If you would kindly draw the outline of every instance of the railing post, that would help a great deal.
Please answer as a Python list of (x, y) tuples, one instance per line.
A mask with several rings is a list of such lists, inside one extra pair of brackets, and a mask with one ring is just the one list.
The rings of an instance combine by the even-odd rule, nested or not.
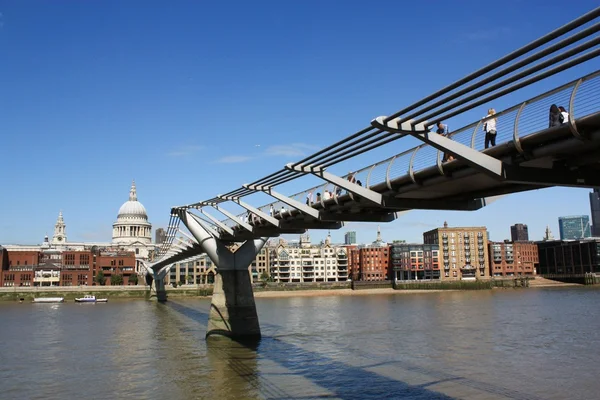
[(576, 94), (579, 87), (583, 81), (583, 77), (576, 82), (576, 83), (572, 91), (569, 102), (569, 108), (568, 112), (569, 114), (569, 119), (568, 123), (571, 133), (578, 139), (583, 140), (583, 137), (577, 130), (574, 114), (574, 103)]
[(392, 188), (390, 178), (390, 172), (391, 168), (397, 157), (398, 156), (394, 156), (390, 161), (386, 170), (386, 185), (390, 191)]
[(414, 176), (414, 159), (416, 154), (419, 150), (421, 147), (422, 146), (417, 146), (410, 159), (408, 172), (409, 176), (413, 182), (413, 183), (417, 184), (417, 182)]
[(377, 165), (378, 164), (374, 164), (371, 168), (367, 176), (366, 182), (365, 183), (365, 187), (370, 188), (370, 178), (373, 171)]
[(520, 141), (518, 129), (518, 125), (521, 114), (523, 110), (528, 103), (527, 101), (524, 101), (518, 110), (515, 118), (513, 136), (513, 143), (515, 147), (520, 154), (523, 154), (524, 152), (520, 143)]
[(439, 149), (437, 152), (437, 155), (436, 164), (439, 171), (442, 176), (445, 176), (445, 173), (443, 168), (442, 157), (442, 153)]
[(471, 148), (475, 149), (475, 145), (476, 135), (478, 131), (480, 126), (481, 126), (482, 120), (480, 120), (476, 126), (473, 133), (471, 143)]

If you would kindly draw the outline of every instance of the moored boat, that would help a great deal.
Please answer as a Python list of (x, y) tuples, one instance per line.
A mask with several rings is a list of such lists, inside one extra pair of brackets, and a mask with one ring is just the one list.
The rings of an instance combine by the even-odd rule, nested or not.
[(44, 298), (35, 298), (33, 299), (33, 303), (60, 303), (64, 302), (64, 297), (46, 297)]
[(91, 303), (102, 302), (106, 302), (109, 300), (107, 299), (98, 299), (94, 296), (96, 295), (84, 295), (84, 297), (82, 298), (76, 298), (75, 301), (81, 303)]

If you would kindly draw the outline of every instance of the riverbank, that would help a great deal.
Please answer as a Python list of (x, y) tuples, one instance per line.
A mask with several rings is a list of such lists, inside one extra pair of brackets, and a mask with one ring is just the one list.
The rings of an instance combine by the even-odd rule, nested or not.
[[(439, 282), (424, 281), (416, 282), (365, 282), (352, 286), (352, 282), (339, 282), (308, 284), (283, 284), (273, 283), (252, 285), (255, 298), (306, 297), (329, 296), (358, 296), (382, 294), (410, 294), (452, 291), (506, 289), (520, 287), (542, 288), (555, 287), (571, 287), (584, 286), (579, 284), (558, 282), (540, 277), (534, 279), (520, 280), (493, 280), (483, 281)], [(150, 299), (155, 295), (148, 286), (107, 286), (41, 287), (0, 287), (0, 301), (31, 301), (35, 298), (46, 297), (64, 297), (66, 301), (72, 301), (76, 298), (89, 294), (102, 298), (117, 299)], [(184, 297), (211, 297), (213, 289), (212, 285), (186, 285), (175, 288), (167, 286), (167, 296), (171, 298)]]
[(384, 294), (391, 295), (439, 292), (453, 291), (457, 290), (429, 289), (422, 290), (416, 289), (402, 290), (398, 290), (391, 288), (375, 288), (373, 289), (363, 289), (359, 290), (347, 289), (323, 289), (309, 290), (311, 289), (288, 291), (262, 291), (254, 293), (255, 298), (272, 298), (295, 297), (309, 297), (332, 296), (353, 296), (376, 295), (380, 295)]
[[(35, 298), (50, 297), (64, 297), (65, 301), (72, 301), (85, 295), (94, 295), (97, 297), (113, 299), (149, 299), (154, 295), (149, 286), (94, 286), (90, 287), (86, 286), (62, 287), (32, 287), (0, 288), (0, 301), (31, 301)], [(178, 288), (167, 288), (168, 297), (207, 297), (212, 295), (212, 286), (204, 285), (206, 286), (193, 286)]]

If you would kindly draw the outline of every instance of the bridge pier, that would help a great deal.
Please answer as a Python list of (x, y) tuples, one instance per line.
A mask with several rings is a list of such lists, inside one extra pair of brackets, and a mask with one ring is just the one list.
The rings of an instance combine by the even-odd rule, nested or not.
[[(152, 288), (154, 291), (156, 295), (156, 300), (160, 302), (166, 302), (167, 300), (167, 295), (165, 287), (165, 278), (164, 276), (162, 277), (154, 277), (152, 284)], [(152, 295), (151, 298), (152, 300)]]
[(189, 213), (186, 211), (181, 214), (181, 219), (217, 268), (207, 329), (206, 338), (213, 336), (223, 336), (238, 340), (255, 340), (261, 337), (260, 327), (248, 268), (268, 239), (264, 238), (246, 241), (237, 251), (233, 252), (220, 240), (213, 235)]

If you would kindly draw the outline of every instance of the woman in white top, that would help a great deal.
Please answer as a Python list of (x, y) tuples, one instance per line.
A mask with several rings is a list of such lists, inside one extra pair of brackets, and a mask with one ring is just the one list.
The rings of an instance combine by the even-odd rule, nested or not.
[(558, 108), (560, 113), (559, 120), (562, 123), (568, 123), (569, 121), (569, 114), (563, 106), (559, 106)]
[(488, 115), (483, 119), (490, 118), (485, 121), (483, 128), (485, 132), (485, 149), (487, 149), (490, 144), (495, 147), (496, 143), (496, 137), (497, 133), (496, 126), (497, 120), (494, 116), (496, 112), (492, 107), (488, 111)]

